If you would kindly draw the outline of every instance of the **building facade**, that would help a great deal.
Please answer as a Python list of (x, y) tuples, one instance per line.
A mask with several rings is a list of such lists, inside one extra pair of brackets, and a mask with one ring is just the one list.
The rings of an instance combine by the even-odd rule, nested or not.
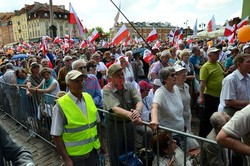
[[(43, 35), (47, 35), (50, 36), (50, 27), (51, 25), (50, 20), (50, 16), (49, 5), (45, 3), (46, 4), (38, 3), (40, 2), (36, 2), (32, 5), (25, 5), (25, 7), (18, 11), (15, 11), (15, 16), (12, 18), (14, 35), (14, 40), (18, 42), (18, 41), (22, 40), (27, 42), (30, 41), (36, 42), (40, 40)], [(54, 25), (56, 26), (57, 30), (57, 34), (56, 35), (62, 38), (65, 34), (69, 34), (73, 36), (74, 37), (80, 37), (79, 33), (76, 29), (78, 27), (74, 24), (70, 24), (68, 23), (69, 17), (69, 11), (65, 9), (64, 5), (57, 6), (59, 5), (53, 5), (54, 21)]]
[[(170, 29), (176, 28), (170, 25), (172, 24), (168, 23), (163, 23), (159, 22), (155, 23), (156, 22), (151, 23), (145, 22), (131, 22), (133, 25), (135, 27), (145, 40), (146, 40), (149, 34), (153, 29), (153, 26), (156, 30), (158, 35), (158, 39), (160, 39), (165, 40), (170, 32), (172, 30)], [(125, 23), (126, 26), (130, 33), (131, 38), (134, 39), (135, 39), (135, 37), (139, 38), (140, 37), (137, 33), (129, 23)], [(120, 28), (123, 24), (122, 21), (121, 23), (117, 23), (114, 27), (114, 35), (118, 32)]]
[(14, 13), (0, 13), (0, 47), (2, 47), (6, 44), (14, 42), (13, 30), (12, 25), (11, 17), (13, 17)]

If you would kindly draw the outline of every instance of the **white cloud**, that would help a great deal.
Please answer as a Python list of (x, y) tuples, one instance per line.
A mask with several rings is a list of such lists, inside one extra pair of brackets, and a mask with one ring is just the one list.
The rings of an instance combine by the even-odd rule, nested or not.
[[(215, 11), (221, 11), (222, 15), (216, 15), (216, 22), (222, 21), (228, 19), (226, 16), (233, 15), (230, 17), (239, 15), (241, 9), (235, 9), (236, 13), (229, 13), (228, 11), (223, 14), (226, 8), (230, 7), (230, 3), (234, 2), (234, 0), (117, 0), (113, 0), (118, 6), (120, 1), (121, 1), (121, 8), (124, 13), (130, 21), (163, 22), (169, 22), (173, 25), (176, 26), (176, 25), (185, 27), (183, 23), (188, 19), (188, 25), (192, 28), (196, 19), (198, 19), (198, 24), (202, 23), (207, 23), (211, 18)], [(69, 7), (69, 3), (70, 1), (75, 11), (79, 17), (82, 21), (83, 25), (88, 28), (92, 28), (98, 26), (102, 26), (106, 32), (113, 26), (114, 22), (114, 18), (117, 12), (117, 10), (109, 0), (63, 0), (53, 0), (53, 5), (64, 5), (67, 10)], [(0, 12), (12, 11), (20, 9), (26, 4), (33, 4), (34, 0), (9, 0), (8, 3), (4, 0), (0, 0)], [(124, 17), (120, 16), (119, 21), (127, 22)], [(49, 0), (35, 0), (44, 3), (49, 3)], [(238, 1), (242, 3), (242, 0)]]
[(222, 6), (227, 5), (231, 1), (233, 0), (201, 0), (197, 1), (196, 7), (198, 10), (202, 10), (206, 9), (206, 10), (210, 9), (214, 9), (224, 7)]
[[(229, 20), (234, 18), (237, 17), (241, 17), (241, 14), (242, 10), (240, 10), (232, 14), (229, 18)], [(244, 18), (243, 17), (243, 19), (244, 19)]]

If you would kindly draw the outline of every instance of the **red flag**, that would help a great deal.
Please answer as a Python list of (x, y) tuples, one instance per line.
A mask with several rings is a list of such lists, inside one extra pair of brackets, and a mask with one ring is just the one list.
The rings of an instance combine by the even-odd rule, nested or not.
[(228, 20), (225, 27), (224, 36), (229, 36), (233, 33), (234, 29), (234, 27), (229, 25)]
[(47, 41), (52, 40), (52, 38), (46, 35), (46, 39)]
[(65, 34), (64, 38), (69, 39), (71, 37), (67, 34)]
[(146, 49), (144, 52), (143, 56), (143, 60), (147, 63), (150, 63), (154, 58), (154, 56), (150, 50)]
[(129, 44), (131, 39), (130, 35), (129, 33), (124, 43), (125, 48), (128, 44)]
[(102, 42), (102, 47), (107, 48), (109, 47), (109, 45), (104, 39)]
[(248, 24), (248, 15), (246, 18), (239, 23), (237, 25), (238, 30), (239, 29), (243, 27), (243, 26)]
[(99, 36), (100, 38), (100, 34), (95, 28), (94, 30), (91, 35), (91, 36), (88, 37), (89, 42), (93, 43), (93, 41), (95, 41)]
[(43, 55), (46, 55), (47, 53), (48, 48), (47, 45), (46, 40), (46, 36), (43, 36), (42, 39), (42, 51)]
[(71, 3), (70, 2), (69, 9), (69, 13), (70, 11), (69, 16), (69, 23), (72, 24), (76, 24), (77, 22), (76, 23), (76, 18), (74, 14), (74, 10), (72, 6), (71, 7)]
[(214, 14), (212, 18), (208, 23), (208, 26), (207, 24), (208, 30), (206, 31), (210, 32), (216, 30), (215, 19)]
[(124, 23), (123, 25), (119, 30), (115, 36), (112, 41), (112, 44), (116, 44), (117, 46), (127, 35), (128, 37), (128, 33), (129, 33), (127, 28)]
[(153, 47), (153, 48), (157, 48), (158, 49), (161, 45), (160, 41), (158, 40), (157, 40)]
[(155, 28), (153, 28), (153, 29), (149, 34), (148, 39), (147, 37), (147, 42), (151, 42), (157, 39), (158, 37), (157, 33)]
[(58, 36), (54, 39), (53, 43), (57, 44), (62, 42), (64, 40), (60, 39)]
[(85, 48), (87, 46), (87, 42), (85, 40), (81, 40), (83, 41), (80, 43), (80, 48)]

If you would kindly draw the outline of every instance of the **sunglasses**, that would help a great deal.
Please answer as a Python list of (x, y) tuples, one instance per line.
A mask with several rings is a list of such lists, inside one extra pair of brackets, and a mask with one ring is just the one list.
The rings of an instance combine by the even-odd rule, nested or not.
[(173, 73), (169, 75), (172, 77), (176, 77), (177, 75), (177, 73)]
[(67, 62), (71, 61), (73, 60), (69, 59), (67, 60), (65, 61)]
[(82, 67), (78, 67), (78, 70), (88, 69), (87, 68), (86, 66), (80, 66)]

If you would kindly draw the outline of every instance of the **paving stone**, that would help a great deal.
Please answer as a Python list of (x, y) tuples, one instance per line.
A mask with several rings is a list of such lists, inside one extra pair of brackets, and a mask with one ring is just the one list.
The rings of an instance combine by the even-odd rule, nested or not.
[(30, 135), (29, 131), (26, 129), (21, 129), (17, 132), (16, 132), (19, 126), (20, 125), (16, 125), (16, 122), (12, 119), (7, 116), (6, 116), (2, 119), (1, 119), (4, 115), (2, 111), (0, 111), (0, 115), (1, 123), (5, 129), (10, 134), (11, 138), (21, 145), (26, 149), (31, 152), (34, 161), (36, 165), (46, 166), (49, 165), (54, 166), (58, 166), (62, 165), (63, 161), (60, 156), (58, 152), (56, 151), (54, 147), (38, 137), (31, 137), (27, 143), (26, 141)]

